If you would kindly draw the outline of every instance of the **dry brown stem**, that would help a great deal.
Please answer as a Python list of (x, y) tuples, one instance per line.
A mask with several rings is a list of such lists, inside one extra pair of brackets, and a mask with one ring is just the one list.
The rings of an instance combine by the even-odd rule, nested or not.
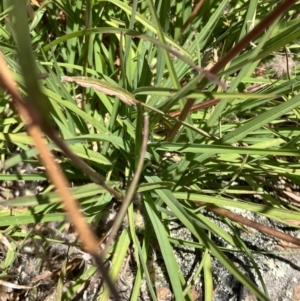
[(115, 298), (119, 300), (117, 292), (106, 270), (97, 250), (98, 245), (96, 236), (91, 230), (81, 212), (77, 202), (72, 195), (69, 188), (70, 186), (65, 176), (62, 172), (58, 163), (55, 161), (53, 156), (43, 138), (43, 134), (41, 128), (41, 121), (39, 115), (33, 107), (31, 107), (29, 103), (24, 101), (21, 96), (10, 72), (7, 67), (6, 62), (1, 52), (0, 54), (0, 81), (2, 85), (12, 97), (14, 103), (19, 113), (27, 127), (28, 134), (32, 137), (39, 152), (39, 157), (43, 165), (45, 166), (47, 174), (50, 180), (55, 186), (62, 200), (65, 209), (68, 214), (69, 218), (74, 225), (84, 247), (95, 259), (98, 267)]

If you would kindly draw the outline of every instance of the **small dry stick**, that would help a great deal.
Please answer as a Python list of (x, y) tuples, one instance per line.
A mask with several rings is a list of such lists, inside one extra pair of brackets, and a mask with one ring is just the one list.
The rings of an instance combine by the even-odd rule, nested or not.
[(300, 246), (300, 239), (298, 239), (290, 235), (271, 228), (263, 225), (231, 212), (232, 211), (226, 210), (228, 209), (221, 208), (215, 205), (207, 205), (207, 209), (217, 214), (217, 215), (226, 217), (233, 221), (235, 221), (255, 229), (261, 232), (271, 236), (276, 237), (290, 243)]

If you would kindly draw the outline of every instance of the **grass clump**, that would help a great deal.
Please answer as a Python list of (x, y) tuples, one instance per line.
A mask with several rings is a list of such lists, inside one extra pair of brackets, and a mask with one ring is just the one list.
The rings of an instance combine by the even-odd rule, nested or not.
[[(248, 226), (277, 239), (300, 245), (298, 239), (239, 214), (241, 209), (288, 226), (300, 218), (298, 202), (293, 190), (299, 188), (299, 136), (298, 123), (299, 111), (298, 46), (299, 32), (298, 1), (220, 1), (131, 1), (79, 1), (32, 1), (27, 4), (27, 12), (16, 6), (16, 1), (4, 1), (1, 5), (1, 32), (0, 49), (25, 101), (19, 100), (3, 79), (9, 76), (1, 72), (1, 151), (3, 191), (14, 195), (4, 194), (0, 222), (4, 242), (2, 273), (11, 283), (24, 262), (31, 262), (34, 268), (23, 277), (18, 275), (14, 294), (40, 300), (53, 295), (58, 300), (74, 300), (82, 298), (93, 300), (108, 300), (114, 282), (120, 298), (136, 300), (144, 294), (153, 300), (162, 300), (162, 290), (157, 288), (157, 271), (153, 273), (154, 262), (159, 262), (169, 282), (163, 286), (175, 300), (193, 300), (198, 298), (193, 286), (197, 279), (203, 281), (204, 300), (213, 300), (212, 262), (216, 259), (241, 283), (261, 300), (270, 300), (262, 275), (253, 258), (253, 251), (240, 239), (238, 230)], [(46, 134), (41, 141), (47, 142), (71, 187), (70, 191), (81, 207), (74, 210), (63, 197), (55, 181), (59, 174), (46, 164), (43, 168), (38, 157), (45, 160), (37, 142), (27, 134), (31, 129), (20, 109), (22, 102), (30, 117)], [(189, 279), (179, 265), (174, 249), (189, 246), (199, 254), (199, 262)], [(245, 252), (259, 278), (263, 292), (235, 266), (228, 253)], [(94, 231), (85, 236), (78, 225), (81, 211)], [(190, 239), (175, 237), (170, 228), (175, 223), (184, 228)], [(110, 271), (103, 279), (96, 273), (95, 263), (88, 253), (95, 256), (99, 269)], [(11, 94), (23, 118), (23, 124), (11, 105)], [(100, 258), (94, 251), (94, 239), (98, 239)], [(122, 289), (127, 269), (132, 277)], [(35, 188), (22, 189), (18, 186), (31, 182)], [(212, 215), (227, 224), (225, 228), (213, 220)], [(73, 79), (62, 84), (63, 75)], [(72, 222), (66, 222), (64, 208)], [(287, 184), (282, 189), (279, 183), (283, 181)], [(102, 81), (101, 88), (95, 78)]]

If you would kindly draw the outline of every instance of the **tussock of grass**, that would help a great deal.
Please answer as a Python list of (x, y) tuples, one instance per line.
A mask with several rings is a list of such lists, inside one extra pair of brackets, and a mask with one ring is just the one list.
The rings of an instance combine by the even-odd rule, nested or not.
[[(126, 220), (105, 250), (106, 268), (112, 281), (119, 289), (127, 267), (128, 249), (132, 250), (130, 290), (121, 298), (136, 300), (144, 293), (154, 300), (160, 299), (149, 264), (154, 245), (159, 251), (168, 276), (168, 288), (176, 300), (194, 300), (192, 284), (186, 279), (173, 252), (174, 244), (189, 245), (201, 252), (199, 265), (195, 268), (195, 275), (203, 275), (205, 300), (212, 300), (213, 288), (211, 262), (215, 258), (261, 300), (269, 300), (267, 289), (249, 248), (237, 236), (235, 231), (228, 233), (206, 217), (207, 210), (226, 217), (229, 228), (235, 229), (236, 223), (245, 224), (271, 236), (279, 237), (276, 231), (250, 222), (227, 209), (240, 208), (286, 225), (300, 219), (298, 200), (293, 191), (299, 188), (299, 80), (298, 75), (299, 1), (289, 1), (290, 8), (279, 18), (275, 18), (280, 1), (204, 1), (202, 5), (192, 1), (109, 1), (30, 1), (26, 14), (19, 12), (28, 22), (31, 46), (24, 53), (19, 49), (22, 31), (19, 27), (16, 12), (8, 0), (0, 4), (0, 49), (21, 92), (42, 117), (39, 121), (49, 137), (44, 137), (72, 187), (71, 191), (99, 241), (99, 254), (103, 251), (121, 201), (125, 199)], [(16, 193), (17, 188), (10, 181), (36, 181), (40, 195), (24, 195), (7, 201), (9, 194), (1, 193), (3, 200), (0, 223), (4, 238), (2, 276), (18, 285), (26, 285), (31, 288), (17, 287), (15, 294), (23, 298), (25, 293), (40, 300), (51, 294), (58, 300), (72, 300), (83, 296), (98, 276), (92, 258), (87, 255), (84, 240), (73, 239), (76, 231), (71, 223), (57, 223), (65, 220), (61, 198), (49, 183), (44, 169), (38, 159), (36, 145), (11, 105), (10, 95), (3, 88), (0, 97), (0, 110), (2, 118), (0, 134), (3, 191)], [(135, 105), (128, 106), (110, 93), (72, 83), (61, 83), (61, 76), (81, 76), (100, 79), (123, 88), (134, 98)], [(263, 292), (238, 269), (225, 253), (231, 250), (217, 243), (222, 240), (248, 256), (261, 282)], [(184, 226), (193, 237), (193, 242), (172, 238), (169, 229), (172, 219)], [(28, 276), (14, 278), (21, 254), (28, 260), (40, 268)], [(49, 128), (55, 128), (70, 150), (87, 165), (81, 165), (53, 142)], [(108, 284), (97, 283), (104, 288), (90, 300), (109, 300)], [(281, 189), (286, 198), (272, 193), (283, 179), (287, 185)], [(281, 239), (300, 245), (299, 240), (283, 232)], [(39, 242), (33, 256), (26, 251), (25, 245)], [(40, 252), (40, 248), (50, 252), (50, 266)], [(23, 162), (28, 163), (30, 170), (21, 171), (18, 167)], [(55, 256), (59, 257), (59, 271), (54, 266)], [(144, 155), (143, 166), (139, 165), (139, 158)], [(46, 269), (51, 271), (51, 276), (45, 276)], [(40, 225), (48, 229), (44, 235)], [(68, 257), (75, 254), (78, 261)], [(145, 112), (150, 124), (145, 123)], [(249, 194), (259, 197), (248, 199)]]

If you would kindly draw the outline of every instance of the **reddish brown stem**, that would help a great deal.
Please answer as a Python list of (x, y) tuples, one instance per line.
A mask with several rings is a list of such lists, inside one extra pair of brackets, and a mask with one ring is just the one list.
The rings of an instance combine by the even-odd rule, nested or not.
[(258, 230), (258, 231), (285, 241), (291, 243), (295, 245), (300, 246), (300, 239), (298, 239), (290, 235), (271, 228), (241, 216), (234, 213), (226, 209), (218, 207), (214, 205), (208, 205), (207, 208), (209, 210), (220, 216), (223, 216), (228, 218), (233, 221), (238, 222), (242, 224)]
[[(213, 74), (215, 75), (220, 71), (235, 57), (254, 40), (278, 18), (290, 9), (298, 0), (285, 0), (280, 4), (273, 10), (256, 26), (243, 38), (226, 54), (210, 69), (209, 74)], [(193, 99), (188, 99), (188, 100), (180, 115), (178, 119), (184, 121), (194, 104), (195, 100)], [(172, 141), (174, 137), (178, 131), (181, 125), (177, 122), (173, 127), (167, 139), (168, 141)]]

